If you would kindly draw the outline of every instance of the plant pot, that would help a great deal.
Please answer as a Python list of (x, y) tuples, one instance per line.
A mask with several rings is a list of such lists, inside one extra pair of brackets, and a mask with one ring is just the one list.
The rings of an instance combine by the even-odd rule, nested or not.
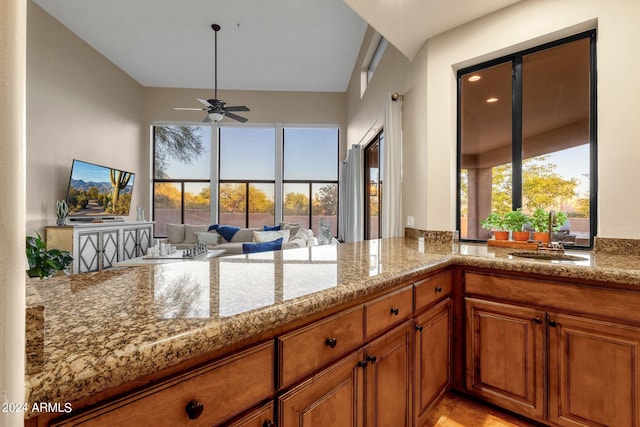
[(57, 218), (56, 222), (57, 226), (61, 226), (65, 225), (66, 221), (66, 218)]
[(530, 233), (526, 231), (514, 231), (515, 232), (512, 232), (514, 242), (515, 241), (528, 241)]
[(548, 232), (534, 232), (534, 236), (533, 239), (542, 243), (549, 243), (549, 237)]
[(509, 232), (507, 231), (493, 231), (495, 240), (508, 240), (509, 234)]

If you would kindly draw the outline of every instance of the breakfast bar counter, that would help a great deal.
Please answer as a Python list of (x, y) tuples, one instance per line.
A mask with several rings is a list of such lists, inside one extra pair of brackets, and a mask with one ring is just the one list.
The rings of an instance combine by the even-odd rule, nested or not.
[[(418, 240), (407, 238), (385, 239), (166, 264), (111, 269), (103, 272), (60, 276), (45, 280), (29, 280), (27, 284), (27, 306), (35, 310), (44, 308), (44, 342), (27, 351), (26, 399), (29, 407), (36, 402), (73, 402), (200, 356), (229, 347), (255, 336), (348, 303), (393, 288), (431, 272), (454, 266), (485, 268), (510, 272), (591, 281), (640, 291), (640, 257), (581, 252), (572, 252), (585, 259), (572, 262), (538, 261), (510, 256), (509, 250), (489, 248), (485, 245)], [(28, 310), (27, 336), (39, 327), (31, 324)], [(27, 411), (26, 418), (38, 415)]]

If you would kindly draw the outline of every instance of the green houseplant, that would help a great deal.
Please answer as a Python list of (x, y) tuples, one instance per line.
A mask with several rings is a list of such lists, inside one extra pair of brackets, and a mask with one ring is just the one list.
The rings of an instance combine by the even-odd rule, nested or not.
[[(543, 243), (548, 243), (548, 230), (549, 212), (542, 208), (536, 208), (533, 214), (530, 218), (529, 224), (534, 230), (534, 239)], [(559, 210), (556, 214), (556, 224), (552, 230), (557, 232), (567, 221), (567, 214)]]
[(529, 232), (523, 231), (524, 226), (530, 221), (529, 216), (522, 211), (520, 207), (516, 210), (514, 210), (507, 213), (504, 216), (505, 225), (507, 230), (512, 232), (513, 240), (522, 241), (527, 241), (529, 238)]
[(68, 251), (64, 251), (57, 249), (53, 249), (47, 250), (45, 244), (40, 235), (36, 232), (36, 236), (26, 236), (26, 254), (29, 268), (26, 270), (29, 277), (39, 277), (42, 279), (51, 276), (57, 271), (62, 271), (68, 268), (71, 264), (73, 259)]
[(57, 222), (56, 223), (60, 226), (65, 224), (65, 220), (67, 216), (69, 211), (67, 202), (64, 200), (57, 200), (56, 203)]
[(481, 221), (482, 228), (489, 230), (494, 232), (494, 238), (497, 240), (508, 240), (508, 231), (506, 231), (506, 227), (504, 218), (500, 213), (493, 212), (488, 215), (486, 219)]

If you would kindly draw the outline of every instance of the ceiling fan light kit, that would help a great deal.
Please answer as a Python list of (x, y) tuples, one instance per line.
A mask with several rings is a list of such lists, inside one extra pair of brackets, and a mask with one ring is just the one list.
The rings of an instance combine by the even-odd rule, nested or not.
[(248, 107), (244, 106), (227, 106), (225, 102), (217, 98), (217, 34), (221, 27), (217, 24), (212, 24), (211, 27), (214, 32), (214, 98), (205, 100), (201, 98), (196, 98), (197, 101), (203, 104), (206, 108), (185, 108), (177, 107), (173, 110), (192, 111), (206, 111), (207, 115), (203, 121), (206, 122), (220, 122), (225, 116), (245, 124), (248, 119), (239, 115), (232, 113), (239, 111), (250, 111)]

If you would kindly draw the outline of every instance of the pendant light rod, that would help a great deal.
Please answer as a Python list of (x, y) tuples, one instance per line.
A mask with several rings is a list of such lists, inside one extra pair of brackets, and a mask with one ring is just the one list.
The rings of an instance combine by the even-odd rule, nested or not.
[(221, 29), (220, 25), (216, 24), (212, 24), (211, 27), (213, 29), (214, 33), (214, 99), (218, 99), (217, 92), (217, 32)]

